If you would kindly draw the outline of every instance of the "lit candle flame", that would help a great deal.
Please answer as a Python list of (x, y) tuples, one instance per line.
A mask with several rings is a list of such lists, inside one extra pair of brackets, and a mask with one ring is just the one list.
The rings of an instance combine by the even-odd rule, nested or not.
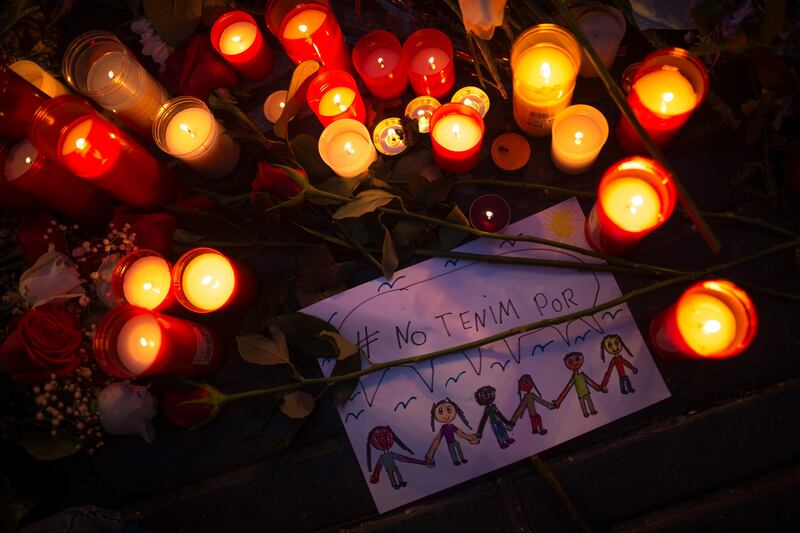
[(333, 103), (338, 106), (341, 112), (347, 111), (347, 107), (341, 104), (341, 97), (338, 93), (334, 95), (333, 99)]
[(579, 131), (576, 131), (574, 135), (574, 141), (576, 145), (578, 145), (582, 144), (582, 140), (584, 136), (583, 132)]
[(241, 40), (241, 36), (237, 35), (233, 36), (232, 35), (231, 40), (234, 42), (239, 43)]
[(380, 56), (377, 60), (378, 63), (381, 69), (383, 69), (385, 68), (384, 59), (381, 57)]
[(280, 101), (279, 106), (281, 109), (285, 108), (285, 102), (281, 102)]
[(721, 323), (717, 320), (707, 320), (702, 326), (702, 331), (707, 334), (712, 334), (720, 332), (722, 328)]
[(115, 73), (111, 70), (109, 70), (107, 75), (109, 79), (113, 79), (115, 75)]
[(25, 160), (26, 164), (30, 164), (32, 160), (31, 159), (29, 156), (25, 158)]
[(491, 220), (493, 218), (494, 214), (492, 211), (487, 210), (485, 213), (487, 220)]
[(86, 139), (81, 137), (76, 140), (75, 145), (78, 150), (83, 150), (86, 146), (87, 144)]
[(662, 101), (660, 107), (662, 113), (667, 113), (667, 104), (673, 101), (675, 97), (673, 92), (666, 92), (662, 94)]
[(387, 136), (389, 141), (392, 142), (396, 142), (397, 140), (397, 134), (395, 129), (391, 127), (387, 130)]
[(219, 288), (220, 284), (221, 284), (220, 280), (216, 280), (210, 275), (206, 275), (201, 281), (202, 285), (212, 287), (210, 288), (215, 289)]
[(642, 206), (644, 202), (643, 196), (636, 194), (631, 198), (631, 202), (629, 208), (630, 214), (634, 215), (638, 212), (638, 208)]
[(143, 289), (146, 291), (151, 291), (157, 294), (158, 294), (162, 293), (158, 287), (154, 287), (152, 283), (150, 282), (145, 282), (143, 285)]
[(302, 33), (306, 34), (308, 30), (308, 29), (307, 25), (303, 24), (301, 24), (298, 26), (298, 30)]
[(456, 138), (460, 138), (460, 128), (459, 124), (455, 123), (452, 128), (453, 133)]
[(179, 126), (181, 130), (187, 133), (193, 138), (195, 138), (195, 136), (194, 132), (190, 129), (188, 125), (184, 124), (180, 124), (180, 126)]
[(139, 341), (141, 346), (144, 347), (154, 347), (155, 345), (154, 341), (149, 341), (144, 337), (140, 337)]
[(431, 67), (431, 70), (436, 70), (436, 66), (434, 57), (432, 56), (430, 57), (429, 57), (428, 61)]
[(352, 146), (353, 145), (349, 142), (346, 142), (344, 146), (344, 150), (350, 154), (354, 154), (356, 153)]
[(551, 77), (551, 67), (548, 61), (544, 61), (540, 67), (540, 73), (545, 81), (545, 85), (549, 85)]
[(465, 98), (463, 102), (465, 106), (466, 105), (472, 107), (473, 105), (473, 104), (472, 100), (468, 97), (466, 98)]

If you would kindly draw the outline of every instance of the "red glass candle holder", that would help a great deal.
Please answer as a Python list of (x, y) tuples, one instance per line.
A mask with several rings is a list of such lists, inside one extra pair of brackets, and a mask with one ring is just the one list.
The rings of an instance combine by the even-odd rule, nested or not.
[(15, 140), (23, 139), (28, 136), (28, 127), (37, 109), (44, 103), (49, 100), (49, 97), (5, 65), (0, 65), (0, 135)]
[(430, 123), (431, 144), (434, 162), (444, 171), (456, 174), (466, 173), (473, 169), (479, 161), (481, 147), (485, 129), (485, 124), (479, 112), (465, 104), (449, 103), (441, 106), (433, 113)]
[[(603, 253), (614, 255), (624, 255), (630, 253), (644, 237), (662, 225), (671, 215), (674, 210), (677, 197), (677, 192), (671, 176), (657, 161), (635, 156), (620, 161), (609, 167), (601, 179), (598, 189), (598, 199), (585, 223), (585, 236), (592, 248)], [(634, 221), (636, 228), (624, 227), (618, 222), (616, 214), (610, 216), (609, 212), (620, 209), (626, 209), (643, 217), (638, 221)], [(634, 187), (628, 190), (619, 189), (627, 184), (618, 180), (624, 180)]]
[[(255, 274), (246, 264), (230, 258), (211, 248), (203, 248), (191, 249), (180, 257), (173, 266), (172, 277), (173, 291), (178, 302), (187, 309), (196, 313), (210, 313), (224, 308), (229, 311), (240, 311), (250, 305), (255, 299), (258, 288)], [(216, 290), (223, 291), (226, 296), (221, 298), (214, 294)]]
[(386, 31), (378, 30), (367, 33), (358, 41), (353, 49), (352, 56), (353, 65), (369, 91), (373, 96), (385, 100), (392, 100), (400, 97), (405, 91), (408, 84), (408, 77), (406, 64), (402, 60), (402, 47), (397, 37)]
[(511, 216), (511, 211), (508, 202), (500, 196), (492, 194), (486, 194), (475, 199), (472, 203), (469, 210), (469, 219), (472, 225), (477, 229), (491, 233), (497, 233), (502, 231), (508, 226)]
[[(26, 214), (35, 212), (41, 210), (43, 206), (39, 200), (13, 186), (4, 179), (0, 179), (0, 209), (5, 209), (20, 214)], [(5, 160), (8, 149), (6, 145), (0, 143), (0, 168), (4, 168), (5, 164)]]
[(50, 159), (46, 158), (33, 147), (27, 139), (19, 143), (7, 153), (4, 168), (4, 180), (14, 187), (40, 200), (42, 205), (83, 225), (96, 227), (105, 225), (111, 218), (113, 203), (109, 195), (84, 180), (74, 176)]
[(655, 315), (650, 324), (650, 336), (657, 353), (666, 360), (673, 362), (690, 359), (716, 359), (733, 357), (744, 351), (752, 343), (757, 330), (758, 320), (755, 307), (748, 295), (740, 288), (726, 280), (710, 280), (697, 283), (686, 290), (677, 302)]
[(360, 95), (354, 78), (345, 71), (335, 70), (327, 70), (317, 75), (309, 85), (307, 92), (307, 101), (310, 108), (315, 113), (322, 125), (326, 126), (337, 120), (348, 118), (356, 120), (363, 124), (366, 120), (366, 109), (363, 100)]
[[(213, 24), (210, 34), (211, 43), (217, 52), (244, 78), (250, 80), (260, 80), (266, 78), (272, 70), (274, 63), (272, 51), (266, 42), (253, 17), (242, 11), (231, 11), (220, 16)], [(236, 34), (234, 24), (242, 28), (245, 35)], [(226, 29), (234, 34), (226, 35)], [(250, 42), (249, 46), (244, 46), (246, 42)]]
[[(131, 305), (123, 305), (107, 312), (96, 328), (93, 344), (93, 353), (100, 367), (109, 375), (122, 379), (131, 379), (143, 376), (163, 375), (186, 376), (200, 376), (212, 374), (217, 370), (224, 356), (222, 338), (217, 332), (194, 322), (161, 314)], [(133, 320), (144, 320), (142, 334), (133, 336), (133, 343), (125, 342), (134, 332), (126, 331), (126, 326)], [(141, 363), (130, 364), (138, 358), (153, 360), (145, 369)], [(138, 348), (142, 353), (135, 353)]]
[(455, 81), (454, 55), (452, 42), (446, 34), (438, 30), (427, 28), (416, 31), (407, 38), (402, 48), (402, 62), (406, 65), (409, 81), (416, 94), (442, 98), (451, 90)]
[[(656, 145), (661, 149), (665, 149), (693, 113), (702, 103), (707, 95), (709, 83), (707, 70), (701, 61), (684, 49), (672, 48), (654, 52), (645, 58), (636, 71), (627, 99), (628, 104), (636, 117)], [(617, 138), (622, 148), (628, 153), (644, 154), (648, 152), (630, 122), (623, 115), (617, 125)], [(692, 105), (686, 104), (688, 84), (695, 95), (695, 100)], [(653, 98), (660, 99), (662, 107), (657, 110), (652, 109)], [(647, 87), (638, 83), (649, 75), (651, 82)], [(669, 108), (681, 104), (681, 112), (671, 112)], [(651, 104), (645, 105), (645, 101)]]
[(317, 60), (328, 69), (352, 71), (350, 52), (345, 42), (343, 33), (327, 0), (269, 0), (265, 10), (265, 18), (267, 26), (280, 43), (292, 61), (297, 64), (306, 60)]
[(152, 154), (112, 123), (101, 116), (86, 102), (74, 96), (61, 96), (49, 100), (37, 110), (30, 125), (30, 140), (37, 150), (52, 159), (78, 177), (84, 178), (126, 204), (135, 207), (153, 207), (173, 200), (180, 186), (180, 181), (171, 171), (157, 161)]
[[(140, 249), (124, 255), (113, 268), (110, 282), (111, 298), (119, 305), (128, 304), (154, 311), (164, 312), (175, 308), (177, 303), (172, 289), (171, 278), (171, 267), (166, 259), (160, 254), (152, 250)], [(157, 271), (163, 267), (165, 272)]]

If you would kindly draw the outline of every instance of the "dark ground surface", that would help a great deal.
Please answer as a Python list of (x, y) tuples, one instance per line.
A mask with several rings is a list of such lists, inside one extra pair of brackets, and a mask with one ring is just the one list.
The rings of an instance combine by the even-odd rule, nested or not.
[[(320, 406), (287, 451), (267, 457), (265, 452), (290, 422), (281, 416), (258, 438), (242, 439), (239, 432), (259, 405), (244, 401), (209, 426), (193, 433), (176, 432), (157, 419), (157, 442), (151, 445), (137, 438), (112, 438), (96, 457), (79, 456), (53, 464), (32, 463), (21, 457), (5, 456), (6, 465), (25, 470), (32, 479), (55, 476), (49, 496), (41, 501), (35, 513), (42, 515), (69, 505), (90, 504), (120, 509), (154, 532), (297, 531), (511, 531), (562, 532), (576, 529), (551, 490), (529, 461), (522, 461), (396, 511), (378, 516), (338, 416), (328, 403)], [(760, 317), (760, 331), (751, 349), (733, 360), (672, 365), (656, 360), (672, 394), (672, 398), (540, 454), (593, 529), (613, 531), (796, 531), (800, 496), (800, 337), (796, 329), (798, 306), (753, 293)], [(707, 104), (695, 114), (667, 155), (703, 211), (734, 210), (796, 229), (798, 217), (783, 214), (738, 192), (728, 184), (742, 163), (759, 158), (756, 148), (743, 145), (741, 133), (728, 130)], [(634, 257), (648, 263), (693, 270), (755, 251), (777, 241), (773, 237), (747, 227), (712, 224), (724, 247), (719, 257), (713, 257), (685, 219), (678, 215), (645, 241)], [(593, 191), (604, 168), (622, 156), (612, 134), (592, 172), (570, 178), (557, 172), (549, 160), (549, 140), (532, 140), (533, 159), (525, 169), (511, 176), (499, 172), (486, 160), (473, 173), (473, 177), (527, 180)], [(764, 285), (800, 293), (800, 284), (789, 252), (749, 264), (731, 274)], [(227, 392), (259, 386), (262, 370), (231, 360), (214, 380)], [(606, 115), (613, 130), (619, 114), (599, 81), (579, 79), (573, 102), (595, 105)], [(509, 103), (491, 90), (492, 106), (487, 118), (486, 145), (504, 131), (515, 131)], [(497, 190), (509, 200), (516, 220), (564, 199), (535, 192), (526, 194)], [(629, 303), (640, 327), (645, 329), (651, 316), (678, 297), (681, 287)], [(613, 70), (616, 76), (650, 49), (634, 29), (630, 29)], [(360, 23), (347, 16), (347, 6), (338, 12), (351, 45), (364, 31), (387, 26), (382, 18)], [(741, 71), (717, 72), (711, 86), (722, 96), (737, 99)], [(286, 84), (290, 66), (280, 51), (277, 68), (266, 84), (255, 89), (264, 95)], [(318, 135), (321, 128), (312, 117), (292, 124), (292, 131)], [(623, 292), (647, 285), (646, 279), (616, 276)], [(491, 191), (458, 190), (460, 204), (466, 208), (476, 192)], [(462, 69), (457, 87), (470, 83), (466, 68)], [(354, 284), (378, 275), (364, 271)], [(581, 201), (587, 214), (592, 202)]]

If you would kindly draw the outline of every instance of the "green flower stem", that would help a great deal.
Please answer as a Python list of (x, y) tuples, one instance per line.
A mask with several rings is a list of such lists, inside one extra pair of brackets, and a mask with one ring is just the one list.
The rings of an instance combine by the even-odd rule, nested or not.
[(380, 271), (382, 272), (383, 270), (382, 264), (360, 243), (346, 230), (342, 224), (335, 220), (334, 219), (333, 225), (344, 239), (356, 250), (370, 263)]
[[(603, 64), (600, 58), (563, 0), (550, 0), (551, 4), (557, 9), (580, 44), (592, 64), (599, 74), (610, 95), (622, 113), (629, 121), (652, 157), (664, 167), (672, 177), (681, 202), (688, 216), (712, 252), (716, 255), (721, 249), (721, 244), (705, 220), (670, 164), (662, 152), (653, 142), (649, 135), (638, 120), (628, 105), (626, 97), (622, 90)], [(525, 2), (531, 4), (531, 0)]]
[(355, 379), (393, 367), (424, 362), (457, 352), (466, 351), (516, 335), (573, 320), (599, 312), (669, 287), (703, 278), (782, 251), (800, 245), (800, 238), (792, 241), (781, 243), (744, 257), (718, 264), (697, 272), (691, 272), (660, 281), (648, 286), (625, 293), (621, 296), (589, 308), (572, 313), (515, 327), (482, 339), (420, 355), (375, 364), (365, 369), (336, 376), (311, 378), (302, 378), (297, 382), (269, 388), (253, 390), (225, 395), (220, 398), (208, 399), (208, 405), (222, 403), (292, 391), (307, 386), (333, 384)]

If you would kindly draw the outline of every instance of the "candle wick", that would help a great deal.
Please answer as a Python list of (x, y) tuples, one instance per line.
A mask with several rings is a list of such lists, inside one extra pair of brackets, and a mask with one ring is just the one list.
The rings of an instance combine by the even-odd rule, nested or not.
[(488, 211), (488, 209), (485, 214), (487, 219), (490, 220), (493, 218), (494, 214), (492, 211)]
[(582, 144), (582, 140), (584, 136), (583, 132), (579, 131), (576, 131), (574, 135), (574, 141), (576, 145), (578, 145)]
[(349, 142), (346, 142), (344, 146), (344, 150), (349, 153), (351, 154), (355, 154), (356, 153), (352, 146), (353, 145)]
[(641, 195), (637, 194), (631, 198), (631, 205), (629, 206), (629, 210), (632, 215), (635, 215), (638, 211), (638, 207), (641, 207), (645, 201)]
[(501, 145), (499, 146), (498, 147), (498, 151), (500, 151), (502, 153), (508, 153), (511, 151), (506, 147)]
[(460, 126), (457, 124), (453, 124), (452, 130), (454, 135), (456, 138), (460, 138)]
[(235, 35), (236, 36), (232, 36), (231, 39), (234, 42), (239, 43), (241, 40), (241, 36)]
[(431, 67), (431, 70), (436, 70), (435, 60), (433, 56), (429, 57), (428, 61)]
[(717, 333), (721, 331), (721, 323), (716, 320), (707, 320), (702, 327), (703, 332), (707, 334), (712, 334)]
[(196, 136), (192, 130), (185, 124), (180, 124), (180, 129), (187, 133), (193, 138), (197, 137)]
[(385, 68), (384, 61), (382, 57), (379, 57), (377, 60), (379, 65), (381, 69), (383, 69)]
[(76, 140), (75, 145), (78, 150), (84, 150), (87, 144), (86, 139), (81, 137)]
[(29, 156), (25, 158), (25, 160), (26, 164), (30, 164), (32, 160), (31, 159)]
[(667, 104), (673, 101), (674, 99), (674, 93), (670, 92), (666, 92), (662, 94), (662, 100), (660, 108), (662, 113), (667, 113)]
[(545, 81), (545, 85), (550, 85), (550, 79), (552, 74), (551, 69), (549, 62), (545, 61), (541, 65), (540, 70), (540, 74), (544, 77)]
[(115, 75), (115, 73), (111, 70), (109, 70), (107, 75), (109, 79), (113, 79)]
[(298, 27), (299, 31), (302, 33), (307, 35), (308, 28), (306, 25), (302, 24), (301, 23)]
[(347, 107), (341, 104), (341, 97), (339, 93), (338, 93), (334, 95), (333, 99), (333, 103), (338, 106), (341, 112), (342, 112), (346, 111)]

